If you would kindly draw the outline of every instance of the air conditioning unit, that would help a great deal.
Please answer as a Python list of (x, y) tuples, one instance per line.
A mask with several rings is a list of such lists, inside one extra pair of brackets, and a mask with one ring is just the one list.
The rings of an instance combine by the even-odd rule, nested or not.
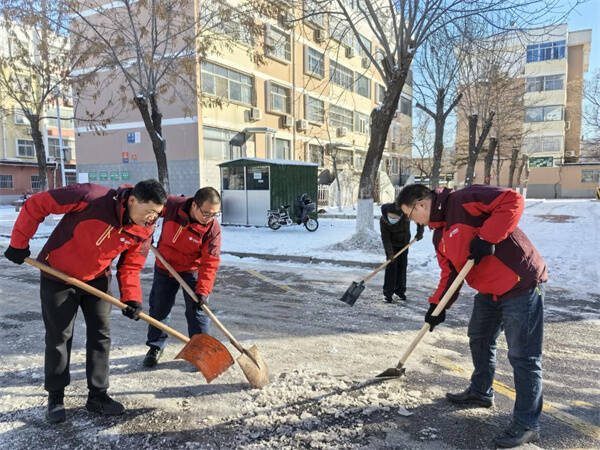
[(249, 113), (250, 120), (253, 121), (257, 121), (262, 119), (262, 112), (259, 108), (253, 107), (252, 107)]
[(571, 122), (569, 121), (565, 121), (565, 130), (569, 130), (571, 125)]
[(306, 131), (308, 128), (308, 121), (304, 119), (301, 119), (296, 122), (296, 126), (298, 131)]
[(319, 43), (325, 42), (327, 39), (327, 33), (326, 31), (321, 29), (316, 29), (318, 30), (314, 30), (314, 40)]
[(352, 47), (346, 47), (345, 52), (346, 57), (349, 58), (353, 58), (355, 55), (355, 49)]
[(391, 150), (394, 151), (396, 151), (398, 148), (398, 143), (396, 142), (392, 142), (391, 146)]
[(294, 26), (295, 17), (292, 13), (288, 12), (282, 14), (279, 19), (279, 22), (282, 27), (286, 29), (292, 29)]
[(348, 128), (346, 127), (338, 127), (336, 130), (337, 137), (342, 137), (346, 136), (348, 132)]
[(286, 115), (281, 118), (281, 127), (284, 128), (291, 128), (293, 125), (293, 120), (291, 115)]
[(370, 62), (369, 58), (365, 57), (364, 56), (361, 60), (361, 67), (365, 69), (369, 68), (370, 64)]

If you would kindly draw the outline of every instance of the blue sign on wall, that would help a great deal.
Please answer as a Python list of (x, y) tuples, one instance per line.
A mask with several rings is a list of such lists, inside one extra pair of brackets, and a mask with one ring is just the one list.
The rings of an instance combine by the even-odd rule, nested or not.
[(128, 132), (127, 135), (127, 143), (135, 143), (135, 132)]

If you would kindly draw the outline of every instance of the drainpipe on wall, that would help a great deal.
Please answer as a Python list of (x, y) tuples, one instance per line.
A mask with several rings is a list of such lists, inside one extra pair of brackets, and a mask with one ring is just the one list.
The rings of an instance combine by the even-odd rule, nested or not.
[(5, 125), (6, 119), (4, 115), (2, 118), (2, 125), (3, 145), (3, 153), (5, 161), (7, 158), (8, 160), (7, 153), (7, 148), (6, 131), (6, 127)]
[(296, 60), (295, 43), (296, 45), (294, 27), (293, 25), (291, 33), (292, 53), (292, 90), (291, 94), (292, 100), (292, 138), (292, 150), (291, 159), (294, 160), (296, 155), (296, 125), (295, 127), (296, 119)]

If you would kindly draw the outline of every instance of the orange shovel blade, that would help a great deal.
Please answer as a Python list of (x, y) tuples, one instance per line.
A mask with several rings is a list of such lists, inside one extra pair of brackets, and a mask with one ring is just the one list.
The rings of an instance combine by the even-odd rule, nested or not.
[(197, 368), (203, 374), (208, 384), (235, 363), (228, 349), (216, 339), (211, 336), (204, 334), (195, 334), (190, 340), (182, 349), (174, 359), (183, 359), (189, 362)]

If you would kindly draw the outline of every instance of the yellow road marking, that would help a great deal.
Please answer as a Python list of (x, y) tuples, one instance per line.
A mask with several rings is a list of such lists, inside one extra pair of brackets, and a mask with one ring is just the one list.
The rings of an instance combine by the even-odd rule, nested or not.
[[(562, 422), (583, 434), (596, 440), (600, 440), (600, 427), (590, 423), (571, 414), (564, 412), (558, 407), (544, 401), (543, 406), (543, 412), (552, 417)], [(513, 402), (516, 398), (516, 393), (513, 388), (501, 382), (494, 380), (493, 385), (495, 391), (513, 400)], [(442, 356), (437, 359), (442, 366), (454, 372), (466, 375), (470, 375), (468, 371), (461, 367), (456, 365), (453, 361), (448, 358)]]
[(256, 271), (252, 270), (247, 270), (247, 272), (256, 277), (266, 282), (287, 292), (298, 294), (299, 292), (292, 288), (284, 284), (281, 284), (274, 281), (262, 274)]

